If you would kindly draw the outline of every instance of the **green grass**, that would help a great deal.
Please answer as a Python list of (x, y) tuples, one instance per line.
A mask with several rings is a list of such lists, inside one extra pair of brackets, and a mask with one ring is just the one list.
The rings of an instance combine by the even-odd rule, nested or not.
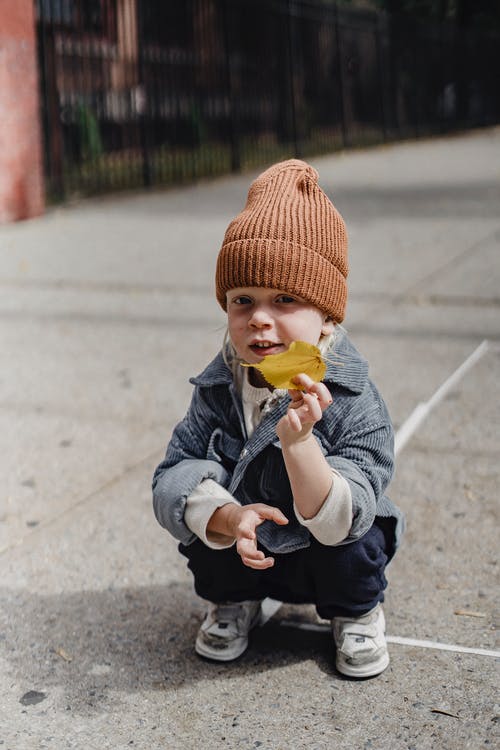
[[(66, 163), (62, 178), (63, 198), (49, 183), (48, 194), (54, 201), (140, 188), (144, 186), (144, 168), (142, 152), (137, 148), (109, 153), (102, 153), (79, 164)], [(202, 178), (219, 176), (231, 172), (231, 149), (229, 143), (209, 142), (194, 148), (171, 147), (166, 144), (149, 153), (149, 173), (152, 186), (162, 186), (194, 182)], [(240, 168), (242, 172), (265, 166), (280, 160), (295, 157), (295, 149), (293, 143), (280, 143), (274, 136), (261, 136), (253, 138), (246, 137), (239, 143)], [(300, 144), (301, 157), (307, 158), (337, 151), (343, 148), (342, 133), (337, 129), (314, 129)], [(374, 128), (360, 127), (352, 131), (350, 147), (370, 146), (382, 142), (382, 133)]]

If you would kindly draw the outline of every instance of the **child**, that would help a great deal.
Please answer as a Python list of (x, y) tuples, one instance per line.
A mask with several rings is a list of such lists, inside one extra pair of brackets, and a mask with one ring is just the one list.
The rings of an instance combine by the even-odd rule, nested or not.
[[(331, 620), (338, 671), (350, 677), (369, 677), (381, 673), (389, 664), (382, 607), (386, 582), (384, 570), (399, 541), (403, 518), (384, 494), (393, 470), (393, 431), (386, 407), (368, 376), (368, 366), (339, 326), (343, 319), (347, 295), (347, 239), (343, 219), (318, 185), (317, 171), (300, 160), (289, 160), (272, 166), (251, 184), (245, 209), (229, 224), (216, 265), (216, 298), (228, 315), (228, 337), (220, 353), (199, 376), (191, 380), (195, 388), (188, 414), (175, 428), (166, 455), (152, 479), (155, 516), (181, 543), (179, 548), (193, 574), (196, 592), (211, 603), (195, 642), (198, 655), (220, 661), (234, 660), (246, 650), (250, 630), (259, 622), (261, 601), (268, 597), (291, 603), (314, 603), (320, 617)], [(297, 390), (273, 391), (256, 368), (242, 367), (240, 363), (259, 364), (265, 356), (285, 352), (294, 340), (319, 345), (328, 367), (323, 383), (316, 383), (304, 373), (296, 375)]]

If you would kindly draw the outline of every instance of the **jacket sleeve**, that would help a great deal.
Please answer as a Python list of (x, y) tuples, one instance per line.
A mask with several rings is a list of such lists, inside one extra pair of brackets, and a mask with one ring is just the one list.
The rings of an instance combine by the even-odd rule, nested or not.
[(188, 412), (182, 421), (175, 427), (164, 459), (157, 468), (154, 474), (152, 483), (154, 512), (158, 522), (183, 544), (187, 545), (193, 542), (197, 536), (186, 526), (184, 515), (187, 498), (204, 479), (211, 479), (225, 487), (229, 485), (230, 475), (209, 449), (212, 435), (217, 429), (217, 419), (201, 389), (196, 387)]
[(346, 479), (351, 491), (353, 520), (349, 535), (341, 543), (347, 543), (360, 538), (371, 528), (377, 514), (377, 507), (392, 477), (394, 466), (394, 441), (393, 428), (385, 405), (377, 394), (367, 410), (362, 396), (354, 411), (357, 413), (347, 420), (347, 427), (335, 442), (331, 454), (326, 456), (329, 465)]

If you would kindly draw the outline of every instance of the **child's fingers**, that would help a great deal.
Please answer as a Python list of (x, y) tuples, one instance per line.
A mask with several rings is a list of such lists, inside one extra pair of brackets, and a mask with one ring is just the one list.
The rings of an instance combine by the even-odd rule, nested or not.
[(255, 540), (256, 536), (255, 532), (255, 528), (257, 524), (258, 519), (254, 518), (245, 518), (245, 515), (240, 522), (237, 528), (237, 533), (238, 537), (243, 537), (250, 540)]
[(272, 566), (274, 562), (273, 558), (268, 557), (266, 558), (263, 552), (257, 549), (255, 543), (245, 539), (242, 539), (237, 542), (237, 551), (244, 565), (256, 569), (265, 569)]
[(257, 544), (255, 530), (256, 526), (266, 520), (270, 520), (278, 524), (283, 525), (287, 524), (288, 520), (284, 514), (277, 508), (261, 503), (256, 503), (248, 507), (241, 522), (238, 527), (236, 549), (241, 558), (244, 565), (261, 571), (274, 565), (274, 559), (271, 557), (266, 557), (264, 553), (257, 548)]
[(314, 423), (318, 421), (322, 418), (323, 410), (320, 402), (316, 395), (307, 393), (303, 393), (301, 402), (290, 403), (288, 412), (288, 416), (291, 428), (295, 431), (300, 431), (304, 425)]
[(248, 539), (238, 539), (236, 546), (238, 554), (242, 557), (245, 557), (249, 559), (260, 560), (264, 559), (265, 555), (262, 551), (258, 550), (255, 542)]
[(304, 396), (304, 406), (307, 410), (308, 421), (319, 421), (322, 417), (323, 410), (318, 398), (315, 394), (305, 393)]
[(289, 393), (292, 403), (299, 403), (303, 400), (304, 391), (301, 390), (289, 389), (288, 393)]
[(332, 396), (329, 390), (324, 383), (314, 383), (312, 387), (308, 391), (308, 393), (314, 394), (317, 398), (323, 410), (329, 406), (333, 402)]
[(301, 419), (296, 408), (290, 408), (288, 413), (288, 417), (290, 424), (291, 428), (296, 432), (301, 432), (303, 425)]
[(275, 507), (263, 504), (259, 504), (256, 506), (256, 510), (262, 519), (270, 520), (277, 524), (282, 525), (288, 524), (288, 520), (281, 510)]
[(236, 536), (239, 538), (243, 537), (252, 540), (256, 540), (256, 535), (255, 530), (257, 526), (261, 524), (264, 519), (275, 520), (275, 516), (281, 518), (277, 523), (287, 523), (286, 517), (276, 508), (262, 504), (253, 504), (244, 510), (241, 520), (237, 528)]
[[(302, 373), (294, 377), (293, 381), (305, 388), (305, 393), (314, 394), (324, 410), (333, 401), (330, 392), (324, 383), (312, 381), (314, 380), (304, 373)], [(300, 395), (304, 396), (304, 391), (289, 391), (292, 401), (300, 401)]]

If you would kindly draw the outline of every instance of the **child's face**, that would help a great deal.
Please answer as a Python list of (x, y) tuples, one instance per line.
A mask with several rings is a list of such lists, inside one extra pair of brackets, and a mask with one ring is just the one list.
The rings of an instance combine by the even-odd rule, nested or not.
[(280, 290), (257, 287), (234, 288), (226, 293), (229, 335), (239, 357), (249, 364), (258, 364), (267, 354), (278, 354), (286, 351), (291, 343), (298, 340), (317, 345), (322, 335), (327, 335), (333, 331), (334, 323), (318, 308), (298, 297)]

